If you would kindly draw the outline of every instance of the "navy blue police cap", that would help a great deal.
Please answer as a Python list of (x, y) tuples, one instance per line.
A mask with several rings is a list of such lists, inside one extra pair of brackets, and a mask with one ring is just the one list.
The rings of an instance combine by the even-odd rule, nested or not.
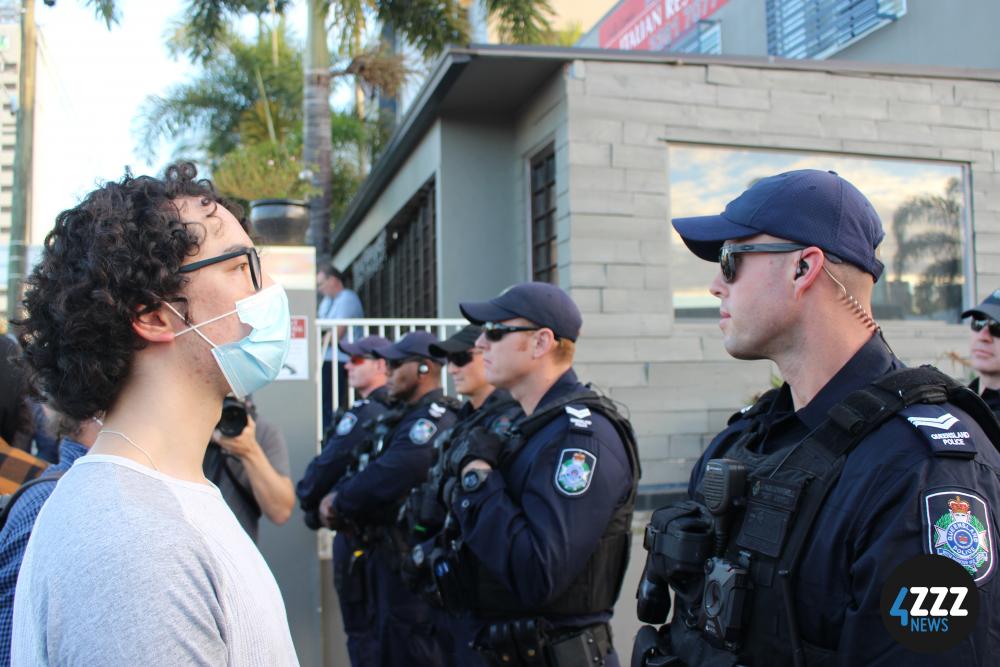
[(375, 351), (391, 345), (390, 341), (381, 336), (371, 335), (353, 342), (349, 342), (345, 340), (340, 341), (338, 348), (344, 353), (351, 356), (374, 356)]
[(473, 348), (482, 330), (480, 326), (470, 324), (464, 327), (447, 339), (438, 343), (429, 345), (430, 352), (438, 357), (445, 357), (449, 354), (453, 353), (466, 351)]
[(978, 319), (984, 319), (988, 318), (1000, 322), (1000, 289), (997, 289), (982, 302), (974, 308), (964, 311), (961, 315), (962, 318), (972, 316)]
[(486, 302), (468, 302), (460, 303), (461, 313), (473, 324), (480, 325), (486, 322), (500, 322), (519, 317), (527, 319), (540, 326), (551, 329), (557, 337), (576, 341), (582, 325), (582, 318), (579, 308), (565, 291), (554, 285), (542, 282), (529, 282), (514, 285), (506, 289), (498, 296)]
[(884, 237), (882, 223), (872, 204), (857, 188), (834, 172), (807, 169), (788, 172), (760, 179), (738, 197), (728, 203), (724, 211), (717, 215), (677, 218), (671, 222), (690, 250), (701, 259), (717, 262), (723, 241), (743, 238), (763, 233), (820, 248), (868, 272), (877, 281), (885, 265), (876, 257), (876, 249)]
[(373, 354), (378, 357), (390, 361), (398, 361), (418, 357), (438, 361), (438, 357), (431, 352), (430, 346), (439, 343), (438, 338), (430, 332), (424, 331), (412, 331), (393, 344), (375, 350)]

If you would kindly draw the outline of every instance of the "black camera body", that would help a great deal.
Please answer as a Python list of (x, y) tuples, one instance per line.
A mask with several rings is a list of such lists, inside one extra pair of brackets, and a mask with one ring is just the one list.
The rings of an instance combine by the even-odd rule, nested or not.
[(227, 396), (224, 400), (220, 419), (216, 427), (224, 436), (231, 437), (238, 437), (248, 425), (248, 415), (255, 417), (254, 411), (247, 401), (241, 400), (231, 396)]
[(725, 559), (714, 557), (706, 561), (701, 624), (707, 634), (728, 647), (736, 644), (740, 639), (744, 624), (744, 616), (749, 588), (749, 574), (747, 569)]

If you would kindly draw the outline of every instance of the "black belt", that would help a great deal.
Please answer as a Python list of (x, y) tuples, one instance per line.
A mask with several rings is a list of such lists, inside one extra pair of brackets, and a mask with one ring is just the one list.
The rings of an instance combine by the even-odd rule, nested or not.
[(486, 633), (485, 641), (477, 646), (487, 665), (507, 667), (572, 667), (604, 665), (608, 655), (612, 650), (612, 633), (608, 623), (600, 623), (578, 628), (541, 629), (537, 620), (525, 619), (491, 624)]

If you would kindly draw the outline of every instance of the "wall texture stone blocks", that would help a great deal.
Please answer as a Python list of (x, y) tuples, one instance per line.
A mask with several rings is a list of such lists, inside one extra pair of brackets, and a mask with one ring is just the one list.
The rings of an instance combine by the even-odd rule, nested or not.
[(576, 165), (611, 166), (611, 145), (604, 143), (576, 142), (570, 142), (568, 148), (568, 156), (567, 161), (571, 164)]

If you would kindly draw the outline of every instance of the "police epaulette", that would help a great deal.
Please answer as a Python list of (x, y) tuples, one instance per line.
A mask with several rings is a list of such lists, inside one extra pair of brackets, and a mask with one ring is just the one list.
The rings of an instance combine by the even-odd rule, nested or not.
[(762, 395), (753, 403), (732, 414), (727, 421), (727, 425), (731, 425), (740, 420), (745, 419), (750, 419), (768, 410), (778, 395), (780, 389), (770, 389)]

